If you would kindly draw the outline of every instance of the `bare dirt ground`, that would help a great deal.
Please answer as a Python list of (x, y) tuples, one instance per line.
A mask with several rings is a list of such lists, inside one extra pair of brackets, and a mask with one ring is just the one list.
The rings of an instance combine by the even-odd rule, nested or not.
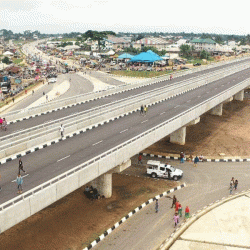
[(202, 115), (199, 123), (195, 125), (187, 127), (186, 134), (186, 145), (179, 145), (170, 143), (170, 137), (168, 136), (143, 151), (147, 153), (165, 155), (179, 155), (182, 150), (188, 157), (190, 153), (194, 156), (202, 154), (207, 158), (250, 158), (250, 99), (246, 99), (242, 102), (238, 101), (233, 101), (223, 105), (223, 116), (216, 116), (208, 114)]
[(91, 201), (83, 195), (84, 188), (81, 188), (45, 209), (10, 229), (0, 235), (0, 250), (28, 250), (32, 249), (41, 250), (81, 250), (112, 226), (131, 211), (149, 199), (180, 184), (177, 182), (165, 180), (157, 180), (148, 178), (129, 176), (118, 174), (113, 174), (113, 193), (112, 198)]

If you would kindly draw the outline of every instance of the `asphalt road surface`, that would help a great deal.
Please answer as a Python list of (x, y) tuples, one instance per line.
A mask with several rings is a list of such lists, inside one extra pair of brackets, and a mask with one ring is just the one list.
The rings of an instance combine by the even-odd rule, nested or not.
[[(182, 170), (184, 174), (180, 182), (185, 182), (188, 186), (175, 192), (169, 196), (175, 195), (181, 204), (183, 209), (183, 215), (187, 205), (189, 206), (191, 215), (199, 210), (213, 202), (223, 198), (229, 196), (229, 184), (232, 177), (239, 181), (238, 192), (245, 190), (250, 188), (249, 177), (250, 179), (250, 172), (249, 163), (246, 162), (242, 163), (210, 163), (206, 162), (202, 163), (198, 163), (198, 167), (193, 167), (192, 163), (185, 162), (184, 164), (180, 164), (178, 160), (169, 163)], [(159, 200), (159, 212), (155, 214), (155, 202), (147, 206), (134, 215), (96, 245), (93, 249), (102, 250), (152, 250), (157, 249), (165, 239), (169, 237), (174, 232), (174, 220), (173, 222), (174, 209), (170, 208), (172, 204), (172, 200), (166, 197), (164, 197)], [(124, 174), (128, 173), (132, 175), (135, 170), (137, 175), (145, 176), (145, 168), (134, 166), (124, 171)], [(147, 157), (142, 157), (145, 164), (147, 160), (154, 159)], [(163, 159), (158, 159), (162, 162), (169, 162), (169, 160)], [(183, 218), (181, 218), (179, 223), (183, 223)]]
[[(165, 121), (183, 112), (222, 91), (247, 78), (249, 78), (250, 74), (249, 70), (245, 70), (232, 76), (227, 77), (221, 80), (212, 83), (166, 101), (150, 107), (146, 116), (139, 115), (139, 111), (109, 123), (63, 141), (22, 157), (24, 168), (29, 175), (24, 178), (24, 191), (26, 191), (84, 162), (95, 157), (108, 150)], [(2, 189), (0, 200), (0, 204), (16, 196), (16, 185), (12, 182), (16, 177), (18, 170), (18, 160), (16, 159), (0, 166), (2, 178), (1, 183)]]

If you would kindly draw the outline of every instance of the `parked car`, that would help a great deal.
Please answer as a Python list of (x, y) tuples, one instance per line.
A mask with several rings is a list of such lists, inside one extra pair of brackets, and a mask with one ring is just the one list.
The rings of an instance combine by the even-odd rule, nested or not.
[(58, 80), (56, 78), (49, 78), (48, 83), (54, 83)]
[(172, 179), (176, 181), (182, 177), (183, 175), (183, 171), (172, 166), (168, 164), (162, 163), (160, 161), (150, 160), (147, 163), (148, 167), (147, 168), (147, 174), (151, 176), (153, 178), (160, 177), (170, 179)]
[(193, 66), (201, 66), (201, 63), (194, 63)]

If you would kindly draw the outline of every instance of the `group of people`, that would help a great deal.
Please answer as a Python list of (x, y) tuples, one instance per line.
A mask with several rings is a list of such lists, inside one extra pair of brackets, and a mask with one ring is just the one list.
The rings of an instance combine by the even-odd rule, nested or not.
[[(194, 163), (194, 167), (197, 167), (198, 162), (203, 162), (204, 160), (204, 158), (202, 154), (198, 157), (197, 155), (194, 159), (191, 153), (190, 156), (186, 159), (190, 162), (193, 162)], [(180, 154), (180, 163), (184, 163), (185, 159), (185, 155), (182, 151)]]
[(145, 113), (145, 116), (148, 110), (148, 108), (145, 104), (144, 106), (142, 105), (141, 105), (140, 112), (140, 114), (144, 115)]
[(238, 180), (235, 180), (233, 176), (230, 182), (230, 184), (229, 191), (230, 189), (230, 194), (232, 194), (233, 189), (237, 190), (238, 184)]
[[(178, 224), (180, 220), (180, 217), (182, 217), (182, 210), (183, 212), (182, 206), (177, 199), (175, 195), (174, 195), (172, 199), (173, 199), (171, 208), (175, 208), (175, 213), (173, 218), (175, 225), (174, 224), (175, 228)], [(186, 206), (185, 211), (185, 219), (188, 219), (190, 216), (190, 210), (188, 206)], [(155, 210), (157, 214), (159, 210), (159, 202), (157, 198), (155, 204)]]
[(2, 119), (0, 116), (0, 126), (2, 130), (6, 131), (7, 129), (7, 122), (5, 118)]
[(103, 198), (104, 198), (103, 194), (102, 196), (99, 194), (97, 189), (95, 188), (93, 188), (93, 186), (88, 187), (87, 185), (85, 188), (84, 194), (87, 195), (85, 196), (91, 200)]
[[(171, 208), (175, 208), (175, 213), (173, 218), (175, 225), (174, 224), (175, 228), (178, 224), (180, 220), (180, 217), (182, 217), (182, 210), (183, 212), (182, 206), (177, 199), (175, 195), (174, 194)], [(190, 216), (190, 210), (188, 206), (186, 206), (185, 211), (185, 219), (188, 219)]]

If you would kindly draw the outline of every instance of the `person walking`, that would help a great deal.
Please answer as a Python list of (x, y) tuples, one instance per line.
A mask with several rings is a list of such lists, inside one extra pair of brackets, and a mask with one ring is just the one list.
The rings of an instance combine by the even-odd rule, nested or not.
[(143, 155), (139, 154), (138, 159), (138, 164), (142, 164), (142, 156)]
[(174, 194), (173, 196), (172, 200), (173, 199), (172, 203), (172, 207), (170, 208), (173, 208), (174, 207), (177, 200), (176, 196)]
[(179, 204), (180, 204), (178, 200), (177, 200), (175, 204), (175, 212), (177, 212), (178, 214)]
[(194, 167), (197, 167), (197, 165), (199, 161), (199, 159), (197, 155), (194, 160)]
[(63, 124), (61, 124), (60, 128), (61, 136), (61, 140), (64, 136), (64, 128)]
[(238, 180), (235, 180), (234, 186), (235, 190), (237, 190), (238, 182)]
[(233, 189), (233, 184), (230, 183), (230, 189), (229, 187), (230, 193), (231, 196)]
[(182, 151), (180, 154), (180, 163), (184, 163), (184, 159), (185, 155)]
[(182, 217), (182, 208), (181, 204), (179, 204), (178, 211), (179, 216)]
[(16, 180), (18, 187), (17, 185), (18, 190), (18, 194), (21, 194), (22, 193), (22, 189), (23, 179), (19, 173)]
[(235, 181), (233, 176), (230, 182), (230, 185), (233, 185), (234, 187)]
[(159, 206), (158, 201), (158, 199), (156, 199), (155, 208), (156, 213), (158, 213)]
[(19, 160), (19, 170), (18, 174), (20, 175), (21, 169), (25, 174), (26, 172), (23, 168), (23, 164), (21, 158)]
[(46, 102), (48, 102), (48, 95), (46, 95)]
[(143, 114), (144, 110), (143, 104), (142, 106), (141, 104), (140, 113), (141, 114)]
[(178, 225), (179, 221), (179, 216), (177, 212), (176, 211), (173, 219), (175, 224), (174, 228), (175, 227)]
[(190, 210), (188, 206), (186, 206), (185, 213), (185, 219), (191, 218), (190, 217)]
[(3, 118), (2, 125), (1, 129), (2, 128), (5, 132), (7, 129), (7, 122), (5, 118)]
[(148, 108), (145, 104), (144, 109), (144, 110), (145, 116), (148, 110)]

